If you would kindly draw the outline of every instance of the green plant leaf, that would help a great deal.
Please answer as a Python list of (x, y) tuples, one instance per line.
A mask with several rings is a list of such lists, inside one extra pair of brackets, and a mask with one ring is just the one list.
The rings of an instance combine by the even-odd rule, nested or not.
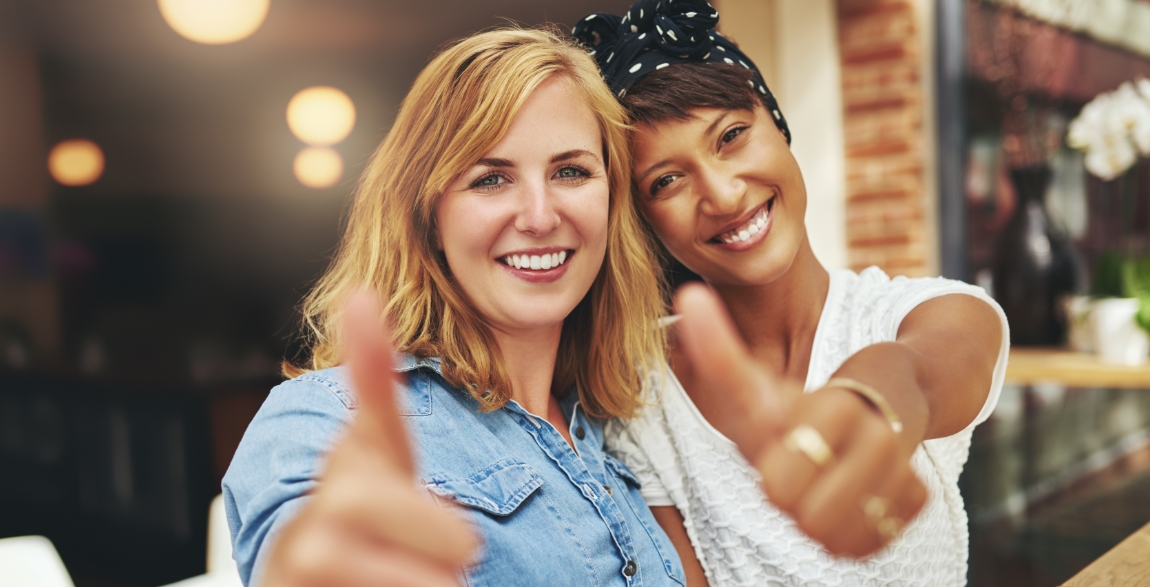
[(1122, 260), (1122, 297), (1138, 297), (1145, 292), (1150, 292), (1150, 257), (1131, 257)]
[(1118, 254), (1111, 252), (1105, 252), (1099, 258), (1096, 266), (1094, 290), (1095, 295), (1102, 297), (1121, 297), (1123, 293), (1123, 261)]
[(1139, 302), (1139, 309), (1135, 317), (1136, 324), (1148, 333), (1150, 333), (1150, 292), (1145, 292), (1138, 296)]

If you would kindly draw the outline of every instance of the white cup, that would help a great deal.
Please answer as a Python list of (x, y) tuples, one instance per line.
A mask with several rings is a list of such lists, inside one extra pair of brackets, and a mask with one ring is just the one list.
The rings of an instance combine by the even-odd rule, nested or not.
[(1145, 362), (1150, 354), (1150, 336), (1134, 321), (1140, 306), (1140, 300), (1133, 298), (1108, 298), (1095, 301), (1092, 314), (1095, 330), (1095, 341), (1100, 358), (1103, 362), (1127, 365), (1139, 365)]

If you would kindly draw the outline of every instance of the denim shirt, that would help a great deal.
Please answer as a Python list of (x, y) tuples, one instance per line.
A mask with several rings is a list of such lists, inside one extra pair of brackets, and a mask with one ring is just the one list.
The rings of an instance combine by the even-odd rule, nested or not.
[[(481, 414), (473, 397), (442, 380), (438, 359), (417, 359), (406, 355), (397, 357), (397, 370), (407, 374), (407, 384), (396, 389), (397, 404), (410, 433), (422, 485), (431, 493), (459, 504), (483, 537), (480, 561), (464, 571), (468, 586), (682, 586), (686, 579), (677, 553), (640, 496), (638, 480), (624, 465), (604, 452), (601, 423), (584, 415), (574, 392), (559, 401), (569, 423), (575, 451), (549, 422), (527, 412), (514, 401), (495, 411)], [(357, 404), (344, 367), (311, 372), (275, 387), (246, 432), (222, 484), (238, 569), (246, 585), (257, 584), (270, 539), (293, 517), (316, 487), (326, 452), (352, 417)]]

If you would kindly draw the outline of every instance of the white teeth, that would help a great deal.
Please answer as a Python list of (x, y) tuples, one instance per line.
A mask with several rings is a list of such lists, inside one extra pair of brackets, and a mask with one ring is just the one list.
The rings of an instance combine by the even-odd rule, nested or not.
[(727, 244), (731, 244), (747, 240), (752, 236), (762, 231), (766, 224), (769, 218), (765, 205), (754, 217), (743, 226), (718, 236), (720, 241)]
[(540, 255), (508, 255), (502, 258), (502, 261), (509, 266), (517, 269), (538, 270), (547, 270), (561, 265), (567, 261), (567, 251), (560, 251), (559, 252)]

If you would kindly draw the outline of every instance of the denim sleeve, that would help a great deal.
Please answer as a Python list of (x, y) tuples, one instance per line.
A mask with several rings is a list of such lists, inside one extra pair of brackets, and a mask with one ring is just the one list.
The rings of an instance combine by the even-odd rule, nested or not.
[(343, 397), (324, 379), (310, 379), (306, 376), (275, 387), (247, 429), (223, 481), (225, 506), (233, 544), (233, 555), (245, 585), (256, 585), (267, 556), (267, 545), (306, 502), (307, 496), (315, 487), (327, 452), (352, 415)]

